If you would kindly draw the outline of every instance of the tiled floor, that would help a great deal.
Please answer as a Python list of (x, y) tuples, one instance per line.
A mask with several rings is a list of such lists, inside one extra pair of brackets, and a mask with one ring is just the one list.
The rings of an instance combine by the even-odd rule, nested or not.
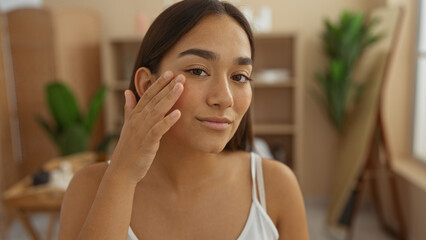
[[(395, 240), (381, 231), (378, 224), (374, 211), (369, 204), (364, 204), (361, 209), (360, 212), (355, 221), (355, 226), (354, 235), (352, 240)], [(327, 205), (325, 201), (317, 200), (307, 200), (306, 203), (307, 214), (309, 231), (311, 240), (333, 240), (326, 229), (325, 224), (326, 209)], [(27, 240), (31, 239), (20, 223), (21, 222), (16, 221), (11, 227), (7, 239), (10, 240)], [(48, 219), (47, 215), (40, 214), (38, 215), (34, 215), (31, 220), (43, 239), (46, 239), (45, 230), (47, 227)], [(58, 220), (55, 230), (56, 236), (59, 228), (59, 222)]]
[[(374, 209), (369, 203), (363, 202), (359, 212), (355, 219), (354, 228), (354, 232), (352, 240), (394, 240), (394, 238), (383, 232), (379, 225)], [(325, 201), (317, 200), (306, 200), (306, 209), (308, 222), (309, 234), (311, 240), (331, 240), (335, 239), (329, 233), (325, 225), (327, 204)]]
[[(39, 233), (39, 237), (42, 239), (46, 239), (47, 237), (46, 230), (48, 226), (49, 219), (49, 215), (45, 214), (34, 214), (31, 219), (31, 222), (36, 231)], [(6, 240), (29, 240), (33, 239), (31, 237), (23, 227), (20, 221), (15, 220), (13, 224), (10, 228), (6, 238)], [(58, 218), (54, 231), (54, 236), (56, 236), (52, 239), (57, 239), (57, 237), (59, 229), (59, 220)]]

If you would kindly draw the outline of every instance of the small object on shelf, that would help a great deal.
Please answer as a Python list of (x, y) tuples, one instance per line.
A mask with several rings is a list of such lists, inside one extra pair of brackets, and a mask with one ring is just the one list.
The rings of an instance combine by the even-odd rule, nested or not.
[(265, 158), (274, 159), (274, 158), (271, 152), (268, 144), (264, 139), (257, 137), (254, 140), (254, 148), (255, 152), (259, 154), (260, 156)]
[(276, 83), (289, 82), (290, 80), (290, 74), (288, 69), (265, 69), (267, 70), (260, 71), (255, 74), (255, 79), (260, 82), (265, 83)]
[(259, 13), (256, 18), (253, 27), (254, 27), (254, 31), (260, 33), (264, 33), (271, 32), (272, 28), (272, 11), (270, 7), (266, 5), (261, 7), (260, 6)]
[(272, 11), (270, 6), (265, 5), (260, 7), (255, 17), (254, 12), (252, 8), (247, 6), (243, 6), (240, 8), (242, 12), (252, 27), (254, 33), (266, 33), (271, 32), (272, 28)]
[(7, 12), (22, 8), (41, 8), (43, 4), (43, 1), (41, 0), (22, 0), (18, 1), (14, 0), (2, 0), (0, 6), (0, 10), (3, 12)]
[(34, 174), (32, 178), (32, 185), (35, 186), (45, 184), (48, 182), (49, 182), (50, 175), (49, 172), (48, 172), (43, 169), (41, 169), (41, 170)]
[(53, 188), (60, 189), (64, 191), (66, 190), (73, 177), (72, 164), (68, 161), (64, 161), (60, 162), (59, 167), (51, 171), (51, 179), (49, 182), (49, 186)]
[(139, 35), (144, 36), (146, 33), (148, 29), (150, 24), (147, 16), (145, 12), (141, 11), (142, 12), (139, 12), (136, 18), (136, 30)]

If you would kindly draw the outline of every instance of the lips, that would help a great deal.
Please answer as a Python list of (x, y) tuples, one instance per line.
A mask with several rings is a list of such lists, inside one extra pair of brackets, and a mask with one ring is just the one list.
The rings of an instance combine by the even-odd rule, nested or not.
[(232, 121), (225, 117), (207, 117), (205, 118), (198, 118), (198, 120), (203, 121), (213, 122), (218, 123), (228, 123), (228, 124), (232, 122)]
[(230, 119), (222, 117), (207, 117), (205, 118), (198, 118), (199, 121), (205, 126), (211, 129), (218, 130), (223, 130), (227, 129), (232, 122)]

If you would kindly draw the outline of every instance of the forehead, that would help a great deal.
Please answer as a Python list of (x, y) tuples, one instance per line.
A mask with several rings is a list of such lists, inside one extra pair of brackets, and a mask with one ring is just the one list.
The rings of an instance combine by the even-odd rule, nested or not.
[(176, 55), (190, 48), (199, 48), (209, 50), (218, 53), (220, 56), (226, 53), (232, 57), (251, 57), (250, 43), (246, 33), (236, 20), (226, 15), (210, 15), (203, 18), (186, 34), (180, 39), (170, 51), (170, 55)]

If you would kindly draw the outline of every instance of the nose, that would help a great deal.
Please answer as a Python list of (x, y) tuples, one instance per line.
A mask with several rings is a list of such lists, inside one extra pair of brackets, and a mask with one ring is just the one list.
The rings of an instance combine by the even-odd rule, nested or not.
[(222, 76), (224, 77), (217, 77), (213, 79), (209, 85), (207, 102), (210, 106), (222, 109), (225, 109), (229, 107), (232, 107), (234, 102), (233, 100), (233, 96), (228, 79), (226, 76)]

